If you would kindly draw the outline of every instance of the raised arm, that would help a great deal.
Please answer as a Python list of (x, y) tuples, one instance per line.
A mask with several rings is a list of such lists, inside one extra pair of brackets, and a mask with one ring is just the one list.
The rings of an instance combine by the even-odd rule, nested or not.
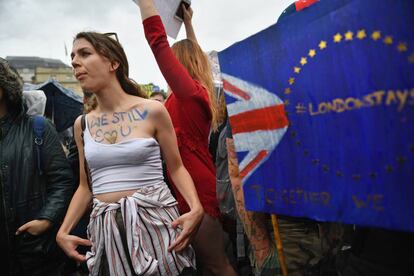
[(68, 256), (78, 261), (86, 261), (86, 257), (84, 255), (80, 255), (75, 249), (80, 245), (89, 246), (91, 245), (89, 241), (69, 234), (74, 227), (75, 227), (80, 219), (91, 204), (92, 194), (89, 189), (84, 167), (84, 156), (83, 143), (81, 135), (82, 132), (80, 124), (80, 117), (78, 117), (74, 125), (75, 138), (78, 150), (79, 158), (79, 171), (80, 175), (79, 180), (79, 185), (71, 201), (62, 225), (59, 230), (56, 239), (59, 245)]
[(159, 15), (154, 4), (152, 0), (139, 0), (138, 3), (140, 9), (142, 21), (144, 21), (148, 18), (157, 15)]
[(183, 11), (184, 17), (184, 24), (186, 32), (186, 38), (192, 40), (198, 44), (198, 42), (195, 33), (192, 23), (193, 10), (192, 9), (190, 5), (188, 8), (189, 9), (186, 9), (184, 4), (182, 4)]
[(174, 250), (179, 251), (185, 248), (189, 243), (192, 237), (196, 232), (203, 216), (203, 209), (198, 197), (193, 181), (183, 164), (178, 149), (176, 137), (171, 120), (167, 111), (161, 103), (156, 102), (153, 114), (154, 125), (156, 126), (156, 138), (159, 143), (163, 157), (166, 162), (167, 167), (170, 173), (171, 178), (189, 206), (191, 211), (181, 216), (175, 221), (173, 223), (173, 228), (181, 224), (183, 229), (180, 235), (174, 243), (170, 246), (169, 250)]
[(152, 0), (139, 0), (139, 5), (143, 22), (145, 34), (147, 40), (153, 52), (154, 56), (163, 75), (174, 94), (179, 98), (191, 97), (195, 91), (197, 91), (196, 83), (192, 78), (185, 68), (177, 59), (172, 51), (168, 42), (164, 27)]

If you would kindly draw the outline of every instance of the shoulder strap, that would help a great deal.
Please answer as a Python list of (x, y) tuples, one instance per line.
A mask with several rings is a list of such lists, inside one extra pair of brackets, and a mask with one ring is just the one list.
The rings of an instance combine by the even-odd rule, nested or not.
[(42, 152), (42, 148), (44, 141), (43, 136), (44, 138), (45, 124), (45, 119), (43, 116), (39, 115), (35, 115), (34, 117), (33, 115), (33, 124), (34, 142), (36, 146), (37, 163), (37, 167), (39, 175), (43, 175)]
[[(90, 191), (92, 191), (91, 182), (91, 178), (88, 164), (84, 153), (84, 167), (85, 173), (87, 177), (88, 186)], [(84, 133), (86, 126), (85, 118), (86, 114), (83, 114), (81, 117), (81, 130), (82, 130), (81, 134), (82, 142), (83, 146), (85, 146), (84, 139)], [(85, 153), (85, 150), (84, 151)]]

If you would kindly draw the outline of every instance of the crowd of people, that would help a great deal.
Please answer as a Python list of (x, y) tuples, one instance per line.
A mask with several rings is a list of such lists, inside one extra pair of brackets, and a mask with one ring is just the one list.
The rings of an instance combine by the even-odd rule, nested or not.
[(177, 42), (170, 47), (163, 24), (152, 0), (138, 0), (146, 41), (168, 85), (167, 96), (156, 92), (148, 98), (129, 77), (129, 67), (125, 52), (118, 40), (105, 34), (93, 32), (81, 32), (74, 37), (71, 57), (74, 74), (84, 91), (85, 112), (74, 123), (74, 140), (65, 153), (51, 121), (27, 114), (27, 106), (22, 97), (23, 82), (17, 71), (4, 60), (0, 59), (0, 198), (0, 243), (5, 257), (0, 259), (3, 275), (218, 275), (383, 275), (413, 275), (414, 241), (413, 234), (315, 221), (309, 219), (277, 216), (282, 248), (277, 248), (269, 215), (245, 210), (243, 189), (223, 94), (214, 84), (209, 60), (198, 43), (192, 24), (193, 9), (184, 7), (184, 22), (187, 38)]

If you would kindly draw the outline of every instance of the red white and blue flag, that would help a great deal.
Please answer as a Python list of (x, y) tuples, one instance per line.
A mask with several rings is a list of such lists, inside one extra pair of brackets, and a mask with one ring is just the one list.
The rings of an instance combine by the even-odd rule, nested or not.
[(288, 122), (282, 100), (272, 93), (265, 89), (232, 76), (222, 73), (223, 88), (224, 92), (229, 96), (238, 100), (229, 104), (227, 108), (236, 150), (238, 152), (248, 152), (239, 163), (240, 174), (244, 182), (266, 160), (282, 139), (288, 128)]
[(321, 221), (331, 221), (409, 231), (414, 231), (414, 184), (414, 31), (406, 26), (414, 26), (414, 1), (398, 0), (332, 0), (326, 1), (300, 0), (288, 8), (274, 25), (218, 53), (228, 111), (241, 172), (246, 206), (248, 210), (315, 219)]

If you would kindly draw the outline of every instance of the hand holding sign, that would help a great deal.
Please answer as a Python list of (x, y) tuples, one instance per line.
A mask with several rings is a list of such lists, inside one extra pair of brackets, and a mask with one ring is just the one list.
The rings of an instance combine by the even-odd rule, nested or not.
[[(176, 39), (182, 24), (182, 20), (177, 19), (176, 14), (180, 5), (184, 1), (176, 0), (154, 0), (152, 1), (156, 8), (161, 18), (165, 28), (167, 35), (175, 39)], [(143, 4), (148, 0), (133, 0), (137, 5)], [(186, 0), (184, 4), (190, 6), (190, 0)]]

